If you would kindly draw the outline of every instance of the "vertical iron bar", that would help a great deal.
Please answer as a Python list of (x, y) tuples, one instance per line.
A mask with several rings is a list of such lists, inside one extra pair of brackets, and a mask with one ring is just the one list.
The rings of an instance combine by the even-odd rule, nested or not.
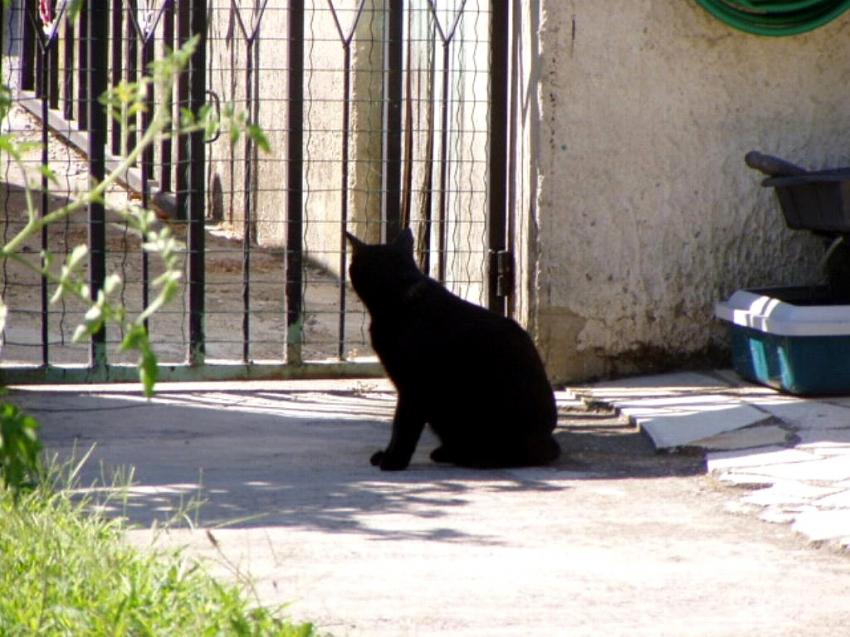
[[(252, 180), (253, 166), (251, 149), (252, 145), (250, 136), (246, 136), (244, 150), (243, 232), (242, 279), (242, 299), (243, 305), (242, 328), (242, 361), (248, 363), (250, 350), (250, 270), (251, 244), (253, 238), (252, 199)], [(251, 114), (253, 110), (253, 85), (254, 39), (252, 33), (246, 40), (246, 66), (245, 71), (246, 111)]]
[[(113, 86), (117, 86), (122, 79), (123, 59), (123, 46), (124, 42), (123, 33), (123, 0), (112, 0), (111, 29), (111, 61), (112, 65), (111, 80)], [(122, 154), (121, 141), (121, 124), (116, 118), (111, 118), (111, 153), (117, 156)]]
[[(137, 40), (138, 36), (133, 18), (126, 19), (126, 35), (127, 55), (124, 64), (126, 81), (129, 83), (135, 83), (138, 79), (138, 51)], [(127, 150), (135, 148), (137, 139), (136, 130), (138, 126), (138, 118), (136, 114), (128, 114), (126, 120), (127, 132), (126, 130)], [(137, 15), (137, 0), (129, 0), (129, 10), (134, 16)]]
[[(89, 98), (86, 105), (87, 109), (89, 170), (92, 185), (103, 181), (105, 173), (106, 113), (96, 98), (106, 92), (108, 79), (108, 10), (105, 3), (93, 3), (86, 9), (88, 26), (87, 31), (87, 87), (86, 94)], [(91, 202), (88, 207), (89, 219), (90, 285), (92, 300), (96, 300), (98, 292), (103, 287), (106, 272), (105, 209), (103, 202)], [(102, 326), (92, 337), (90, 356), (90, 366), (97, 369), (106, 365), (106, 330)]]
[[(177, 138), (176, 181), (175, 189), (176, 201), (176, 216), (178, 220), (188, 220), (188, 214), (189, 147), (189, 139), (184, 136)], [(177, 46), (182, 47), (191, 36), (191, 26), (190, 22), (192, 14), (191, 5), (196, 0), (185, 0), (177, 4)], [(189, 72), (185, 71), (179, 74), (177, 81), (177, 110), (188, 107), (190, 90), (189, 81)]]
[(449, 85), (450, 40), (443, 41), (443, 70), (441, 124), (440, 160), (439, 191), (438, 216), (438, 280), (442, 283), (446, 283), (447, 205), (448, 138)]
[(344, 42), (343, 121), (342, 140), (341, 221), (339, 273), (339, 302), (340, 310), (338, 336), (338, 358), (343, 360), (345, 352), (344, 339), (345, 335), (346, 303), (346, 278), (347, 242), (345, 234), (348, 223), (348, 196), (349, 162), (350, 108), (351, 51), (350, 40)]
[[(48, 143), (48, 113), (49, 99), (48, 95), (49, 67), (47, 60), (50, 51), (41, 46), (40, 51), (41, 62), (39, 66), (40, 74), (38, 79), (41, 102), (41, 168), (47, 167), (49, 162)], [(41, 311), (41, 343), (42, 365), (46, 367), (49, 363), (49, 346), (48, 281), (46, 276), (42, 274), (41, 281), (40, 297)], [(42, 174), (40, 204), (40, 215), (44, 218), (48, 213), (48, 188), (49, 184), (46, 174)], [(45, 257), (49, 247), (48, 227), (44, 226), (41, 230), (41, 245), (42, 249), (41, 266), (43, 270), (47, 264)]]
[(66, 120), (72, 119), (73, 115), (73, 95), (74, 91), (73, 66), (74, 50), (73, 52), (74, 36), (74, 30), (73, 21), (66, 15), (63, 46), (64, 72), (64, 78), (63, 113)]
[[(171, 189), (172, 155), (172, 141), (170, 135), (166, 135), (161, 143), (160, 156), (159, 184), (161, 190), (168, 191)], [(162, 37), (164, 45), (167, 51), (174, 48), (174, 12), (173, 3), (168, 3), (163, 14), (163, 33)], [(163, 107), (171, 109), (171, 97)]]
[(491, 0), (490, 33), (490, 90), (489, 143), (488, 242), (489, 253), (488, 290), (488, 308), (503, 315), (506, 310), (506, 297), (498, 294), (498, 279), (497, 254), (506, 249), (507, 142), (508, 124), (508, 90), (509, 4), (503, 0)]
[(302, 281), (303, 253), (303, 112), (304, 94), (303, 90), (304, 74), (304, 0), (290, 0), (288, 23), (289, 36), (288, 51), (288, 115), (287, 226), (285, 277), (285, 290), (287, 317), (286, 363), (293, 365), (301, 364), (301, 338), (303, 291)]
[(47, 89), (49, 100), (50, 108), (54, 109), (58, 109), (59, 105), (59, 67), (58, 62), (59, 58), (58, 41), (58, 30), (55, 31), (52, 39), (46, 44), (47, 48), (47, 52), (48, 84)]
[[(149, 145), (143, 151), (141, 163), (141, 186), (142, 208), (148, 209), (150, 201), (150, 183), (153, 167), (153, 146)], [(149, 269), (149, 256), (146, 250), (142, 250), (142, 307), (146, 309), (150, 302), (149, 285), (150, 276)], [(142, 116), (142, 134), (144, 135), (151, 123), (154, 101), (153, 84), (146, 84), (145, 107)], [(154, 57), (152, 38), (145, 35), (142, 45), (142, 54), (143, 68), (147, 69)], [(147, 332), (149, 326), (149, 322), (146, 318), (143, 325)]]
[(384, 217), (386, 223), (385, 240), (390, 242), (402, 231), (401, 198), (401, 170), (402, 106), (404, 0), (389, 0), (388, 17), (388, 31), (386, 48), (385, 99), (384, 172), (384, 193), (383, 197)]
[[(188, 238), (189, 262), (189, 363), (193, 365), (203, 365), (206, 353), (204, 327), (205, 295), (205, 147), (203, 131), (196, 131), (189, 136), (188, 153), (189, 164), (188, 169), (189, 196), (188, 201), (189, 234)], [(189, 72), (189, 109), (196, 114), (203, 105), (206, 97), (206, 62), (207, 28), (206, 0), (192, 0), (190, 32), (200, 36), (199, 46), (191, 58)]]
[(36, 41), (37, 49), (35, 61), (36, 89), (36, 98), (43, 99), (47, 97), (47, 83), (42, 81), (46, 71), (46, 55), (44, 38), (41, 33), (41, 23), (40, 18), (36, 17)]
[[(420, 267), (426, 274), (431, 275), (431, 250), (433, 193), (434, 173), (434, 147), (435, 127), (434, 120), (436, 47), (431, 47), (431, 53), (428, 63), (428, 88), (427, 121), (426, 127), (427, 133), (425, 155), (427, 159), (424, 182), (427, 186), (423, 207), (423, 249)], [(432, 30), (431, 38), (432, 42), (435, 34)]]
[(88, 129), (89, 101), (89, 67), (88, 63), (89, 55), (89, 46), (88, 35), (90, 28), (89, 21), (90, 3), (82, 2), (78, 16), (78, 70), (77, 121), (80, 130)]
[(20, 85), (23, 90), (33, 90), (36, 88), (35, 81), (35, 60), (38, 34), (36, 29), (34, 20), (30, 13), (35, 10), (34, 3), (25, 3), (23, 10), (22, 27), (22, 43), (21, 56)]

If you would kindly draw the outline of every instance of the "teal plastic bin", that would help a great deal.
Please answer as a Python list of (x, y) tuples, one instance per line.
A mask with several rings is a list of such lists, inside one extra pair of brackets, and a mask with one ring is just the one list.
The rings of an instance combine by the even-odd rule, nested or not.
[(773, 387), (795, 395), (827, 395), (850, 394), (850, 305), (831, 304), (828, 289), (824, 287), (786, 287), (736, 291), (727, 301), (716, 304), (715, 315), (730, 325), (733, 366), (736, 372), (746, 379)]

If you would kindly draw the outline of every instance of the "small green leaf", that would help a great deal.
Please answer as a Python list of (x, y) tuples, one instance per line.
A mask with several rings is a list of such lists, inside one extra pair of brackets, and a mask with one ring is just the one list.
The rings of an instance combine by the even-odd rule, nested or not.
[(89, 331), (86, 325), (78, 325), (72, 337), (72, 343), (78, 343), (83, 342), (89, 334)]
[(86, 323), (93, 323), (101, 321), (103, 317), (103, 309), (100, 304), (96, 304), (91, 306), (85, 314), (84, 319)]
[(151, 397), (154, 393), (154, 388), (158, 375), (158, 369), (156, 356), (147, 344), (142, 350), (142, 357), (139, 367), (139, 374), (140, 380), (143, 386), (144, 396)]
[(271, 152), (271, 146), (263, 130), (257, 124), (249, 124), (247, 127), (247, 131), (249, 136), (257, 145), (260, 149), (267, 153)]
[(8, 308), (5, 303), (1, 295), (0, 297), (0, 347), (2, 347), (3, 342), (2, 333), (5, 329), (8, 313)]
[(67, 267), (73, 271), (82, 263), (88, 254), (88, 247), (84, 244), (80, 244), (73, 249), (67, 260)]
[(103, 290), (107, 297), (112, 294), (121, 286), (122, 282), (121, 276), (116, 273), (114, 273), (107, 276), (104, 282)]
[(59, 186), (59, 182), (57, 178), (54, 170), (48, 166), (41, 165), (40, 168), (40, 173), (52, 183), (57, 186)]

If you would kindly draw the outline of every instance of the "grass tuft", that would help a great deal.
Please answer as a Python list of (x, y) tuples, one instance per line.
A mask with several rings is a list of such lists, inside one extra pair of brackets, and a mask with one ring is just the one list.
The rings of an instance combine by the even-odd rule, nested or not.
[(74, 496), (71, 488), (56, 489), (48, 479), (43, 485), (19, 494), (0, 486), (0, 635), (11, 637), (36, 635), (139, 636), (240, 636), (311, 637), (317, 635), (312, 624), (293, 625), (280, 618), (276, 611), (251, 605), (241, 587), (217, 581), (198, 564), (178, 551), (143, 552), (123, 542), (124, 523), (89, 511), (91, 502)]

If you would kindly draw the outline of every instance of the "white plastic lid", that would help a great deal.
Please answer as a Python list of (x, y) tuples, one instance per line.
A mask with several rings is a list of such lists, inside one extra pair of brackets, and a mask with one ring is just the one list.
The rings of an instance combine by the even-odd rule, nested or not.
[(769, 295), (769, 290), (761, 290), (757, 292), (738, 290), (726, 301), (715, 305), (715, 316), (736, 325), (747, 327), (769, 334), (784, 336), (850, 336), (850, 305), (794, 305)]

